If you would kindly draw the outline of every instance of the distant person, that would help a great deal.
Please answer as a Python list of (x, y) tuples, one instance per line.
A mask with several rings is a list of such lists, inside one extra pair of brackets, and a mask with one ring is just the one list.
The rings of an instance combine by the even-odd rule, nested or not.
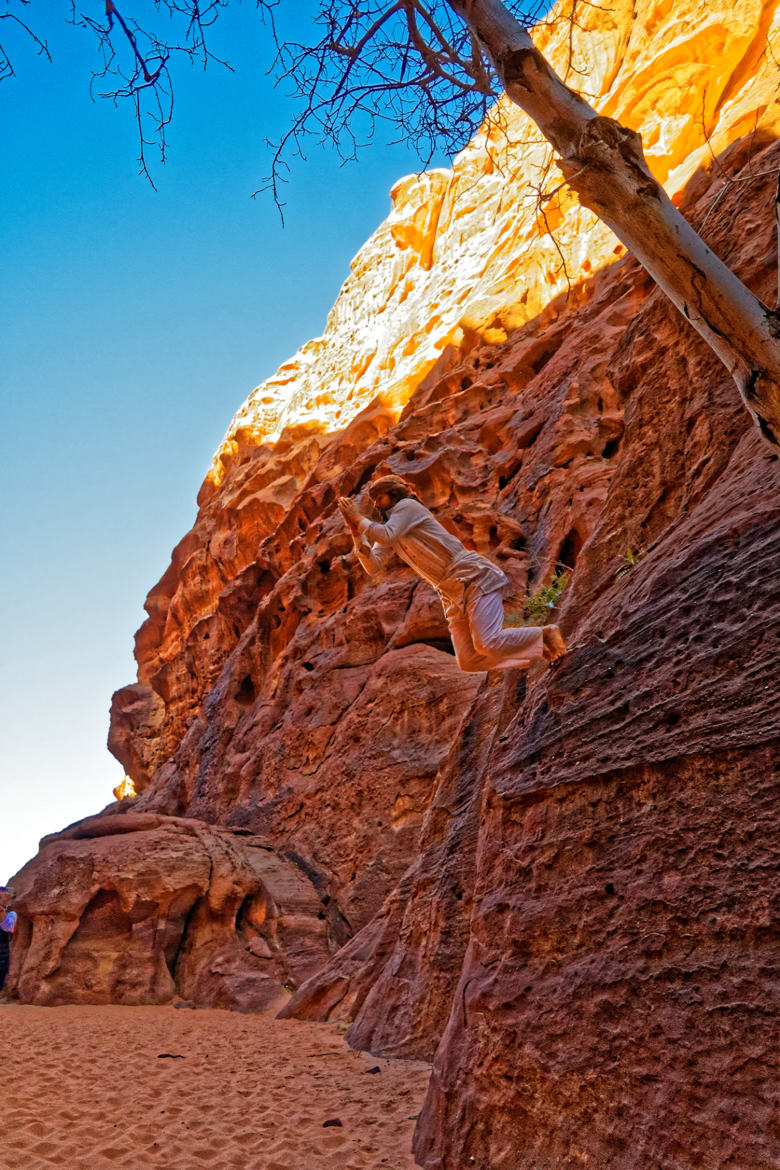
[(10, 936), (15, 932), (17, 921), (17, 914), (10, 907), (12, 892), (6, 887), (0, 887), (0, 992), (4, 985), (7, 977), (10, 964)]
[(565, 642), (557, 626), (504, 628), (503, 594), (509, 579), (491, 560), (469, 550), (437, 521), (402, 478), (391, 474), (373, 482), (367, 494), (386, 521), (378, 524), (362, 514), (354, 501), (341, 496), (338, 506), (353, 536), (356, 553), (363, 568), (372, 575), (380, 573), (394, 553), (439, 592), (459, 667), (468, 672), (515, 668), (527, 669), (534, 660), (557, 661), (565, 652)]

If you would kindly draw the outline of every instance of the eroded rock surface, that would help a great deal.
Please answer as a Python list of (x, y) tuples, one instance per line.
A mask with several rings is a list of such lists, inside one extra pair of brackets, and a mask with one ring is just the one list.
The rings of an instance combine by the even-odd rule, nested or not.
[(442, 768), (420, 837), (417, 859), (374, 919), (337, 953), (331, 962), (304, 984), (283, 1010), (283, 1014), (300, 1018), (333, 1019), (352, 1022), (347, 1039), (356, 1046), (387, 1056), (412, 1054), (432, 1061), (449, 1014), (455, 979), (462, 965), (469, 938), (469, 921), (474, 899), (477, 842), (482, 815), (482, 779), (494, 742), (500, 731), (501, 675), (495, 672), (486, 678)]
[(282, 1005), (285, 987), (293, 986), (321, 967), (328, 955), (326, 918), (320, 896), (301, 869), (279, 857), (258, 839), (218, 830), (194, 819), (121, 811), (87, 819), (43, 841), (38, 856), (15, 876), (14, 886), (20, 918), (7, 992), (27, 1003), (50, 1005), (65, 1003), (166, 1003), (177, 997), (196, 1005), (251, 1010)]

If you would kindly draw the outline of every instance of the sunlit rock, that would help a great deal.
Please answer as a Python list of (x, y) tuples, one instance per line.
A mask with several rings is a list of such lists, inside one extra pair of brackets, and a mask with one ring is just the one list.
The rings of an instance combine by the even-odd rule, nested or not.
[(121, 783), (113, 789), (113, 794), (116, 800), (121, 801), (133, 797), (137, 795), (133, 779), (129, 775), (125, 774)]

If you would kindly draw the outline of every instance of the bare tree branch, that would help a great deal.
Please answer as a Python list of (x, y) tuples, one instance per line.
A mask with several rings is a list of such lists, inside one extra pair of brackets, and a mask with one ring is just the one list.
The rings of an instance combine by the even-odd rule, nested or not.
[[(547, 0), (319, 0), (310, 42), (278, 37), (273, 14), (281, 0), (256, 0), (257, 9), (268, 24), (276, 54), (273, 72), (299, 102), (299, 112), (273, 151), (268, 186), (281, 209), (281, 193), (291, 157), (303, 157), (309, 139), (327, 144), (345, 161), (380, 132), (412, 142), (424, 162), (436, 151), (456, 153), (489, 118), (501, 90), (532, 119), (552, 148), (557, 165), (582, 204), (600, 217), (641, 262), (731, 372), (764, 439), (780, 449), (780, 318), (775, 308), (762, 304), (708, 247), (672, 203), (647, 166), (639, 135), (598, 112), (554, 71), (528, 35), (528, 26), (547, 13)], [(144, 26), (117, 8), (131, 0), (105, 0), (104, 22), (78, 7), (90, 0), (71, 0), (71, 22), (94, 33), (102, 65), (92, 77), (106, 87), (101, 96), (131, 103), (139, 132), (139, 169), (151, 180), (146, 151), (154, 144), (164, 161), (174, 101), (173, 68), (178, 59), (227, 65), (212, 53), (206, 36), (231, 0), (154, 0), (154, 12), (167, 16), (166, 28)], [(554, 19), (568, 20), (566, 77), (580, 72), (574, 58), (579, 9), (598, 6), (594, 0), (572, 0)], [(547, 152), (535, 192), (542, 221), (548, 225), (546, 183), (554, 155)], [(1, 17), (22, 28), (44, 52), (45, 44), (17, 14), (7, 10)], [(8, 56), (0, 56), (0, 78), (13, 72)], [(6, 7), (26, 8), (27, 0), (5, 0)]]
[[(51, 63), (52, 58), (46, 41), (44, 40), (16, 13), (0, 13), (0, 21), (8, 21), (15, 28), (21, 30), (25, 38), (32, 42), (37, 48), (38, 55), (45, 55)], [(15, 76), (15, 71), (5, 39), (0, 44), (0, 81)], [(29, 6), (30, 0), (19, 0), (21, 5)]]

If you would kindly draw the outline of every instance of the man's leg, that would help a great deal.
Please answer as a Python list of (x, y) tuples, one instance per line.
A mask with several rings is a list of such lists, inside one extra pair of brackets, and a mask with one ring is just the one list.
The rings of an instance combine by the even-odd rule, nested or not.
[(9, 968), (10, 956), (10, 941), (8, 933), (0, 930), (0, 992), (5, 984)]
[(543, 659), (553, 661), (565, 651), (565, 645), (557, 627), (523, 627), (504, 629), (503, 590), (499, 589), (479, 596), (469, 603), (467, 610), (472, 642), (476, 651), (489, 665), (482, 669), (528, 668), (534, 660)]
[(489, 660), (475, 648), (472, 638), (469, 619), (465, 612), (461, 611), (454, 613), (451, 610), (448, 614), (448, 624), (455, 652), (456, 659), (461, 670), (468, 672), (480, 672), (491, 669)]

